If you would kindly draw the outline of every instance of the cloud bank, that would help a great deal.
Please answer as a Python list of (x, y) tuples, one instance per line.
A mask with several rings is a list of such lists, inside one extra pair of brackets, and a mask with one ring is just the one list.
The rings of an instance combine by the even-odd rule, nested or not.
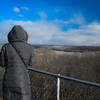
[(68, 29), (67, 31), (63, 31), (61, 26), (53, 21), (49, 22), (44, 20), (40, 21), (20, 21), (10, 20), (6, 20), (8, 21), (3, 21), (0, 25), (0, 43), (6, 43), (7, 41), (7, 35), (8, 33), (14, 25), (20, 25), (28, 32), (29, 36), (29, 43), (34, 44), (46, 44), (63, 45), (100, 45), (100, 23), (94, 22), (91, 23), (86, 25), (80, 25), (80, 27), (76, 29)]

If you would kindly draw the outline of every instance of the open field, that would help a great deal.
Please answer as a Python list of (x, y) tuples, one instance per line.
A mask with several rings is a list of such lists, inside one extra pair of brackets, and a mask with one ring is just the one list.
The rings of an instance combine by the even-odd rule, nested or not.
[[(44, 46), (38, 45), (33, 45), (35, 49), (36, 60), (36, 64), (33, 66), (32, 67), (38, 68), (43, 70), (55, 73), (61, 73), (59, 74), (70, 76), (84, 80), (92, 81), (95, 82), (100, 83), (100, 47), (89, 47), (83, 46), (79, 47), (67, 46), (56, 46), (52, 45), (50, 46), (42, 45)], [(61, 88), (60, 93), (61, 100), (100, 100), (100, 88), (92, 87), (93, 86), (88, 86), (78, 83), (72, 82), (65, 80), (61, 79)], [(56, 78), (54, 78), (50, 76), (45, 76), (45, 75), (30, 71), (29, 72), (31, 81), (32, 93), (34, 99), (35, 97), (35, 100), (56, 100)], [(2, 82), (4, 70), (1, 67), (0, 69), (0, 85), (2, 88)]]

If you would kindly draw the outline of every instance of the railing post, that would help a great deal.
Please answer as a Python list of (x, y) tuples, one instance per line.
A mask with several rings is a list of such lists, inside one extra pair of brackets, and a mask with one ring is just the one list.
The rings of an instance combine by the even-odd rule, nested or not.
[[(60, 79), (61, 78), (57, 77), (57, 100), (60, 100)], [(58, 74), (59, 76), (61, 75), (59, 74)]]

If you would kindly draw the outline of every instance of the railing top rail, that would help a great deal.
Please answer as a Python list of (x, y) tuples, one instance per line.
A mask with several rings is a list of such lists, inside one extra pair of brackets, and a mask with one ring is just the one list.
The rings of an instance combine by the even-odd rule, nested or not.
[(41, 70), (36, 68), (28, 67), (28, 71), (29, 70), (40, 73), (51, 76), (58, 78), (65, 79), (66, 80), (75, 81), (75, 82), (87, 85), (98, 87), (100, 87), (100, 84), (98, 83), (88, 81), (84, 80), (82, 80), (75, 78), (67, 76), (61, 75), (62, 74), (57, 74), (45, 71)]

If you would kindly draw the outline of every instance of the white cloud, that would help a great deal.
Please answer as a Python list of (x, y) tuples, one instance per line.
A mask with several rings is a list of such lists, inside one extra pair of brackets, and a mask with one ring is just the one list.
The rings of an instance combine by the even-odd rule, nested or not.
[(22, 10), (29, 10), (29, 8), (25, 6), (19, 8), (18, 7), (14, 7), (13, 10), (15, 12), (20, 12)]
[(29, 10), (29, 8), (25, 6), (21, 7), (22, 10)]
[[(55, 44), (72, 45), (95, 45), (99, 44), (100, 46), (100, 23), (94, 22), (87, 25), (81, 25), (79, 29), (70, 29), (66, 31), (62, 31), (60, 27), (56, 24), (52, 22), (48, 22), (43, 20), (41, 21), (34, 21), (36, 22), (28, 21), (19, 21), (10, 20), (6, 21), (3, 21), (0, 25), (0, 32), (2, 32), (2, 34), (0, 34), (0, 42), (5, 42), (6, 37), (8, 33), (13, 25), (20, 25), (28, 32), (29, 36), (29, 43), (40, 44)], [(7, 40), (6, 41), (7, 43)]]
[(100, 36), (100, 23), (95, 23), (97, 22), (93, 23), (95, 22), (92, 23), (88, 25), (83, 25), (78, 29), (70, 29), (67, 31), (63, 33), (65, 34), (57, 36), (55, 41), (62, 44), (66, 44), (79, 45), (95, 45), (99, 44), (100, 46), (100, 38), (99, 40)]
[[(22, 11), (23, 10), (29, 10), (29, 8), (25, 6), (19, 8), (18, 7), (14, 7), (13, 9), (14, 10), (12, 11), (17, 13)], [(20, 17), (24, 17), (24, 15), (22, 14), (17, 15)]]
[(79, 14), (74, 14), (72, 18), (68, 20), (61, 20), (57, 19), (53, 21), (56, 22), (54, 23), (66, 25), (71, 24), (76, 24), (81, 25), (85, 24), (85, 20), (83, 16)]
[(22, 14), (17, 15), (20, 17), (24, 17), (24, 15)]
[(20, 9), (18, 7), (14, 7), (13, 10), (15, 12), (20, 12)]
[[(15, 25), (19, 25), (23, 26), (25, 30), (29, 33), (29, 38), (30, 36), (29, 41), (31, 43), (44, 43), (52, 38), (52, 35), (56, 33), (54, 32), (58, 32), (60, 30), (51, 23), (48, 23), (44, 21), (39, 21), (41, 22), (36, 21), (38, 22), (26, 21), (27, 22), (23, 21), (19, 21), (7, 20), (9, 21), (2, 22), (1, 25), (1, 27), (3, 23), (7, 24), (5, 23), (9, 23), (10, 24), (6, 26), (5, 24), (5, 27), (6, 29), (7, 27), (6, 31), (7, 29), (6, 33), (4, 29), (3, 31), (3, 26), (2, 29), (1, 29), (5, 36), (6, 34), (6, 37), (8, 33), (11, 28), (11, 26)], [(2, 38), (0, 41), (1, 43)]]

